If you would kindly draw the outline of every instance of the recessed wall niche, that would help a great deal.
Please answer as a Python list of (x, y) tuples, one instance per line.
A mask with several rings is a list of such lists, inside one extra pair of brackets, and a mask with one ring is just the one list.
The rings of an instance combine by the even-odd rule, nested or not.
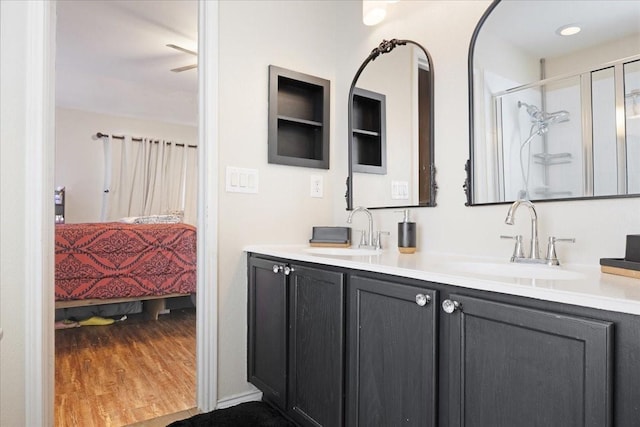
[(353, 110), (353, 172), (386, 174), (386, 95), (362, 89), (355, 87), (354, 91), (352, 112)]
[(314, 168), (329, 169), (329, 98), (330, 84), (328, 80), (270, 65), (269, 70), (269, 94), (268, 163)]

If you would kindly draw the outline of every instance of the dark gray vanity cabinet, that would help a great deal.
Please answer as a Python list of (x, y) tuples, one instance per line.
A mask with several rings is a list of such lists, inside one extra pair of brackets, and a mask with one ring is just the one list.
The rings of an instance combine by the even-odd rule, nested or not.
[(287, 402), (286, 398), (287, 382), (287, 344), (288, 330), (287, 279), (285, 275), (280, 272), (281, 263), (258, 258), (250, 258), (248, 273), (248, 380), (263, 392), (263, 399), (285, 411)]
[(524, 427), (531, 426), (640, 427), (640, 316), (571, 305), (358, 270), (249, 255), (249, 380), (264, 392), (264, 399), (274, 403), (301, 426), (355, 426)]
[(294, 420), (304, 425), (330, 427), (343, 425), (344, 339), (343, 327), (344, 321), (344, 274), (296, 265), (290, 275), (289, 290), (290, 335), (289, 344), (289, 409)]
[(450, 426), (480, 427), (489, 426), (496, 427), (527, 426), (599, 427), (610, 426), (612, 422), (613, 325), (609, 322), (594, 320), (452, 294), (444, 304), (452, 312), (447, 318), (449, 325), (449, 393)]
[(436, 415), (437, 375), (437, 292), (431, 289), (411, 286), (404, 286), (391, 282), (351, 275), (349, 287), (349, 331), (348, 354), (349, 362), (347, 426), (435, 426), (437, 421)]
[(248, 370), (249, 381), (264, 392), (264, 399), (274, 403), (300, 425), (338, 427), (343, 425), (344, 411), (344, 291), (345, 280), (344, 273), (285, 262), (281, 260), (249, 257), (249, 335)]

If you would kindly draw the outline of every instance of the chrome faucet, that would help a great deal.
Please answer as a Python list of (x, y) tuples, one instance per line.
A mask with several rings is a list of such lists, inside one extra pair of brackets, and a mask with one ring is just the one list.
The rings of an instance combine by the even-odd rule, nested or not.
[(514, 216), (516, 211), (520, 205), (524, 205), (528, 207), (531, 218), (531, 243), (529, 256), (527, 258), (524, 254), (521, 247), (522, 239), (522, 235), (512, 236), (500, 236), (501, 238), (510, 239), (515, 239), (516, 242), (513, 254), (511, 258), (511, 262), (524, 263), (531, 263), (540, 264), (544, 263), (551, 266), (558, 266), (560, 263), (556, 254), (555, 246), (556, 242), (575, 242), (575, 238), (563, 238), (549, 237), (548, 241), (547, 254), (545, 259), (541, 259), (539, 255), (538, 232), (537, 215), (534, 204), (527, 200), (521, 199), (515, 201), (509, 209), (505, 221), (507, 225), (514, 225)]
[(352, 223), (353, 215), (357, 212), (363, 212), (367, 215), (368, 219), (368, 231), (366, 236), (363, 236), (363, 240), (367, 242), (364, 246), (361, 242), (359, 246), (361, 247), (365, 246), (372, 248), (377, 247), (374, 241), (373, 224), (373, 218), (371, 212), (366, 208), (361, 206), (357, 207), (350, 212), (347, 219), (347, 223)]
[[(531, 233), (530, 252), (528, 257), (529, 262), (539, 262), (534, 260), (540, 260), (539, 252), (538, 235), (537, 215), (534, 204), (527, 200), (521, 199), (514, 202), (509, 209), (505, 221), (506, 224), (510, 225), (514, 225), (514, 215), (520, 205), (523, 205), (528, 207), (531, 218)], [(511, 260), (516, 261), (526, 259), (528, 259), (524, 257), (519, 258), (515, 257)], [(540, 261), (544, 263), (544, 260)]]

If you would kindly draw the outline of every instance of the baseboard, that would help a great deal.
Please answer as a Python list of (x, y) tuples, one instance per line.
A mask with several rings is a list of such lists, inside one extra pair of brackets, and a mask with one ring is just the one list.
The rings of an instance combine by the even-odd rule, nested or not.
[(253, 401), (258, 401), (262, 400), (262, 392), (258, 390), (254, 391), (251, 391), (235, 395), (217, 401), (217, 409), (222, 409), (237, 405), (238, 404)]

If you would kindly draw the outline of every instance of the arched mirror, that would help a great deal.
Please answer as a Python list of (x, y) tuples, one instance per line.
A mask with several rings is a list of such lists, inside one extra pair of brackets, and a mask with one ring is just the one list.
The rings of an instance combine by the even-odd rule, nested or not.
[(426, 50), (413, 40), (385, 40), (367, 57), (354, 76), (349, 93), (349, 177), (347, 181), (347, 210), (357, 206), (364, 206), (372, 209), (425, 206), (435, 206), (436, 185), (435, 180), (433, 130), (433, 71), (431, 58)]
[(467, 204), (474, 205), (511, 202), (522, 197), (535, 201), (640, 196), (640, 66), (640, 1), (591, 0), (551, 1), (499, 0), (492, 3), (478, 25), (472, 39), (469, 55), (470, 132), (470, 160), (467, 166), (468, 179), (465, 185)]

